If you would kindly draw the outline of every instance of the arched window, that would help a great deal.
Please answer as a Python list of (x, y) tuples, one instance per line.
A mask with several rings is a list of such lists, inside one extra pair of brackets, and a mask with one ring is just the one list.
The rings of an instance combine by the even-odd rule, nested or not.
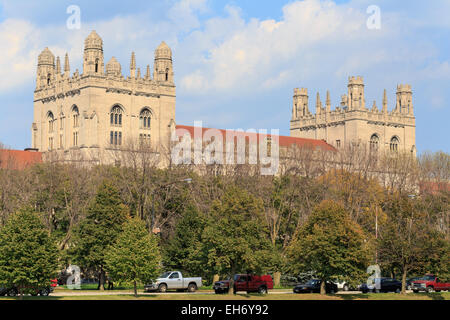
[(78, 128), (79, 126), (79, 110), (77, 106), (76, 105), (72, 107), (73, 126), (74, 128)]
[(399, 141), (398, 137), (393, 137), (390, 142), (390, 151), (395, 152), (397, 152), (398, 151)]
[(168, 81), (169, 75), (169, 70), (167, 67), (165, 75), (165, 81)]
[(98, 57), (95, 61), (95, 73), (98, 73), (99, 61)]
[(371, 137), (370, 142), (370, 150), (372, 151), (376, 151), (378, 150), (379, 142), (379, 138), (377, 134), (373, 134)]
[(110, 114), (110, 122), (111, 126), (117, 126), (121, 127), (122, 125), (122, 119), (123, 111), (121, 107), (117, 105), (113, 107)]
[(54, 129), (54, 120), (55, 122), (54, 116), (52, 112), (49, 112), (47, 117), (48, 119), (48, 131), (49, 133), (53, 133)]
[(140, 128), (143, 129), (150, 130), (151, 128), (151, 117), (152, 115), (149, 109), (146, 108), (142, 110), (140, 114)]
[(47, 77), (47, 85), (50, 85), (51, 83), (51, 74), (49, 73)]

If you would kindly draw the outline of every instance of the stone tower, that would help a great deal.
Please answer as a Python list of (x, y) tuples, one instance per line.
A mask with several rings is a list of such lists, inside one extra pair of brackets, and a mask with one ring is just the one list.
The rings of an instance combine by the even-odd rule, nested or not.
[(170, 143), (169, 139), (175, 118), (176, 90), (173, 78), (172, 52), (164, 41), (155, 52), (154, 63), (155, 77), (150, 76), (150, 66), (147, 66), (147, 73), (143, 79), (138, 65), (135, 53), (131, 53), (130, 76), (124, 77), (121, 64), (113, 56), (104, 67), (103, 41), (96, 32), (92, 31), (85, 41), (82, 75), (77, 71), (70, 75), (69, 55), (64, 56), (64, 73), (61, 73), (61, 60), (56, 59), (47, 47), (38, 57), (36, 88), (34, 95), (34, 121), (32, 125), (32, 147), (46, 154), (55, 154), (67, 161), (74, 161), (74, 152), (97, 163), (112, 163), (112, 156), (131, 143), (137, 145), (144, 142), (150, 145), (156, 154), (167, 149)]
[(172, 51), (165, 42), (162, 42), (156, 50), (155, 52), (154, 71), (154, 81), (160, 82), (173, 83), (174, 79), (173, 67), (172, 56)]
[(38, 58), (37, 76), (36, 83), (36, 88), (42, 88), (51, 84), (55, 81), (55, 57), (51, 51), (46, 47), (41, 53)]
[(98, 34), (93, 30), (90, 35), (86, 38), (85, 43), (83, 62), (83, 74), (88, 75), (103, 75), (104, 71), (103, 41)]

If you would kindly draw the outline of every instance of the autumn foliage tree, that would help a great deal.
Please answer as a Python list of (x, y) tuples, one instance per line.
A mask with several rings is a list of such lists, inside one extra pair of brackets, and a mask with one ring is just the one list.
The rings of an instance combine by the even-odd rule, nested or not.
[(321, 281), (321, 294), (325, 294), (325, 285), (327, 281), (333, 281), (340, 280), (355, 284), (363, 280), (366, 276), (366, 268), (370, 261), (371, 253), (367, 242), (367, 238), (360, 226), (351, 219), (349, 213), (345, 210), (343, 206), (333, 201), (324, 201), (318, 206), (317, 206), (305, 224), (300, 230), (293, 242), (288, 253), (292, 270), (298, 273), (312, 271)]

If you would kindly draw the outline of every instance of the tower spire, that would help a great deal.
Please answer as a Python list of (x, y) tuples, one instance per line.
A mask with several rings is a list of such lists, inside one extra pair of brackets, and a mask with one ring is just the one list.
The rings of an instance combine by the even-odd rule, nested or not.
[(69, 76), (70, 74), (70, 67), (68, 53), (66, 53), (65, 58), (64, 68), (64, 72), (65, 76)]
[(383, 101), (383, 105), (382, 109), (383, 113), (387, 114), (387, 106), (388, 102), (387, 97), (387, 92), (385, 88), (384, 90)]
[(329, 113), (331, 110), (331, 105), (330, 92), (331, 91), (327, 90), (326, 108), (326, 112)]
[(132, 53), (130, 67), (130, 72), (131, 78), (135, 78), (136, 66), (136, 61), (135, 54), (133, 51)]
[(150, 67), (151, 66), (147, 65), (146, 76), (145, 74), (145, 79), (148, 80), (150, 79)]
[(320, 95), (318, 91), (316, 99), (316, 113), (317, 115), (321, 113), (322, 104), (320, 99)]
[(56, 70), (57, 76), (60, 75), (61, 75), (61, 65), (60, 58), (58, 55), (56, 62)]

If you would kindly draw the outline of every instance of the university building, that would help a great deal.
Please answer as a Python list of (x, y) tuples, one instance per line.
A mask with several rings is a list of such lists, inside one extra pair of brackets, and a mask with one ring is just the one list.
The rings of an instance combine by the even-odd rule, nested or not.
[[(43, 155), (31, 158), (46, 161), (56, 158), (60, 161), (88, 161), (98, 164), (114, 164), (114, 154), (133, 145), (146, 144), (156, 155), (169, 154), (172, 147), (171, 137), (181, 138), (182, 133), (193, 135), (195, 128), (176, 124), (176, 87), (174, 81), (174, 69), (171, 49), (163, 41), (155, 51), (153, 66), (147, 65), (144, 73), (138, 66), (135, 54), (131, 53), (128, 76), (123, 74), (122, 65), (113, 57), (105, 64), (102, 38), (93, 30), (84, 42), (83, 71), (71, 71), (68, 54), (64, 59), (64, 64), (46, 47), (38, 57), (36, 84), (34, 95), (34, 121), (31, 128), (31, 149)], [(290, 137), (277, 137), (281, 156), (294, 145), (296, 149), (308, 146), (317, 149), (335, 152), (346, 146), (356, 144), (367, 144), (371, 150), (416, 153), (415, 142), (415, 121), (411, 85), (398, 85), (395, 108), (388, 112), (388, 102), (385, 90), (381, 109), (374, 103), (370, 109), (366, 107), (363, 78), (351, 77), (348, 84), (348, 93), (343, 95), (339, 106), (332, 109), (329, 91), (324, 106), (317, 93), (315, 114), (310, 113), (308, 89), (294, 89)], [(258, 135), (256, 141), (271, 144), (273, 139), (268, 136), (262, 137)]]

